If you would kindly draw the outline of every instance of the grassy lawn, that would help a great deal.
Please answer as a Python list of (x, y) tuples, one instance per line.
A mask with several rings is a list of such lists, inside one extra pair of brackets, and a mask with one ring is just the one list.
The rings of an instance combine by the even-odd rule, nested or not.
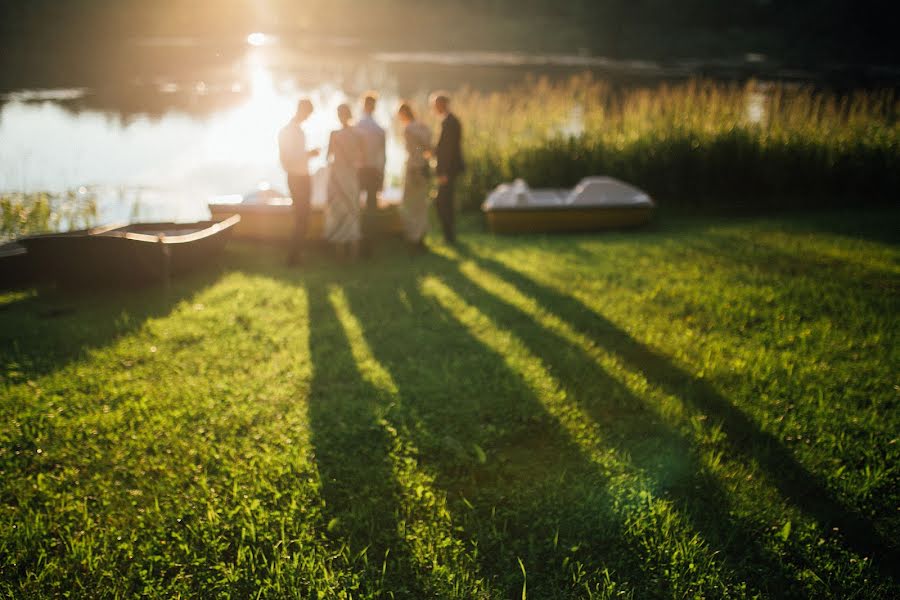
[(649, 231), (570, 237), (493, 238), (472, 225), (459, 250), (436, 244), (432, 254), (415, 260), (386, 249), (373, 261), (344, 269), (322, 259), (302, 270), (288, 270), (274, 249), (232, 245), (223, 269), (161, 288), (134, 292), (17, 292), (0, 294), (0, 597), (194, 597), (410, 598), (755, 597), (884, 598), (900, 596), (896, 571), (900, 532), (900, 414), (898, 410), (900, 279), (899, 212), (883, 211), (769, 219), (664, 220)]

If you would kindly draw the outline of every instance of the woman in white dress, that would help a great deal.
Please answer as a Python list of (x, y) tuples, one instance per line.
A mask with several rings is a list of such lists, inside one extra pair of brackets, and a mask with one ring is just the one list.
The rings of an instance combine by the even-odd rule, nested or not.
[(428, 227), (428, 201), (430, 190), (430, 170), (427, 157), (431, 144), (431, 133), (428, 127), (415, 119), (414, 112), (409, 104), (403, 102), (398, 109), (398, 118), (403, 126), (403, 133), (407, 154), (402, 203), (405, 219), (405, 236), (413, 252), (425, 250), (424, 240)]
[(357, 259), (361, 235), (360, 218), (360, 192), (358, 174), (358, 169), (363, 159), (363, 142), (359, 135), (351, 124), (352, 114), (348, 105), (342, 104), (336, 109), (342, 128), (331, 133), (327, 154), (329, 162), (329, 173), (326, 215), (326, 237), (335, 247), (336, 255), (342, 259), (346, 257), (352, 260)]

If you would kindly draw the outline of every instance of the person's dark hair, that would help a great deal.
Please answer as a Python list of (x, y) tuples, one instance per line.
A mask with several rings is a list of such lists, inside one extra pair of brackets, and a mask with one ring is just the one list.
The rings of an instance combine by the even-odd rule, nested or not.
[(365, 111), (370, 112), (374, 111), (375, 107), (378, 97), (377, 93), (373, 91), (368, 91), (363, 96), (363, 106)]
[(299, 114), (310, 115), (314, 110), (313, 105), (310, 99), (306, 98), (301, 98), (298, 102), (296, 112)]
[(433, 105), (440, 110), (445, 111), (449, 108), (450, 99), (447, 93), (442, 91), (438, 91), (431, 94), (430, 100)]
[(415, 120), (414, 112), (410, 104), (406, 102), (402, 102), (398, 108), (398, 113), (406, 118), (411, 121)]
[(340, 121), (342, 125), (347, 125), (352, 118), (352, 112), (350, 106), (346, 104), (340, 104), (337, 108), (337, 114)]

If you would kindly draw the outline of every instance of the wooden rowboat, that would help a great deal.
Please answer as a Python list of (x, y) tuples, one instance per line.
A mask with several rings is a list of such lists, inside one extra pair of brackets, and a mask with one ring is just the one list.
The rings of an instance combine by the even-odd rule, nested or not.
[(55, 281), (64, 285), (117, 284), (137, 284), (167, 281), (172, 276), (176, 276), (212, 264), (220, 254), (231, 235), (233, 228), (240, 220), (240, 216), (235, 215), (226, 219), (191, 223), (150, 223), (108, 226), (72, 232), (24, 237), (19, 242), (27, 250), (30, 266), (38, 277)]
[(572, 191), (561, 189), (531, 189), (521, 180), (499, 186), (492, 192), (482, 206), (489, 228), (496, 233), (585, 232), (636, 227), (646, 224), (653, 216), (655, 204), (647, 194), (637, 188), (609, 177), (591, 177), (583, 179)]

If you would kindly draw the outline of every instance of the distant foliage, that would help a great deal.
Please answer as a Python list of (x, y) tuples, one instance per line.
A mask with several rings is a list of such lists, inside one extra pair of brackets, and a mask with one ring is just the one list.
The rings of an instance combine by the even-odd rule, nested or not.
[(0, 194), (0, 241), (24, 235), (88, 227), (94, 224), (97, 214), (97, 204), (95, 195), (90, 191), (82, 193), (73, 190), (60, 194), (42, 193), (22, 193)]
[[(164, 35), (190, 36), (212, 34), (246, 35), (250, 31), (310, 30), (320, 34), (383, 39), (392, 46), (411, 43), (421, 49), (459, 45), (460, 39), (509, 47), (537, 49), (550, 42), (559, 49), (588, 48), (600, 54), (624, 57), (721, 55), (739, 55), (751, 50), (782, 59), (792, 56), (814, 65), (826, 61), (896, 64), (898, 51), (892, 19), (885, 18), (885, 0), (645, 0), (451, 0), (436, 3), (417, 0), (265, 0), (67, 0), (0, 0), (0, 49), (0, 63), (27, 42), (40, 46), (65, 40), (67, 47), (91, 53), (83, 39)], [(395, 24), (400, 21), (417, 24), (398, 39)]]
[(900, 185), (900, 129), (897, 99), (893, 92), (859, 92), (845, 97), (808, 89), (751, 82), (741, 86), (702, 81), (622, 91), (585, 76), (560, 85), (536, 80), (506, 93), (463, 92), (453, 101), (466, 126), (467, 170), (462, 201), (465, 208), (476, 208), (495, 185), (521, 176), (533, 187), (569, 187), (587, 175), (612, 175), (642, 187), (667, 206), (687, 207), (777, 204), (788, 207), (818, 206), (827, 203), (863, 206), (889, 202)]

